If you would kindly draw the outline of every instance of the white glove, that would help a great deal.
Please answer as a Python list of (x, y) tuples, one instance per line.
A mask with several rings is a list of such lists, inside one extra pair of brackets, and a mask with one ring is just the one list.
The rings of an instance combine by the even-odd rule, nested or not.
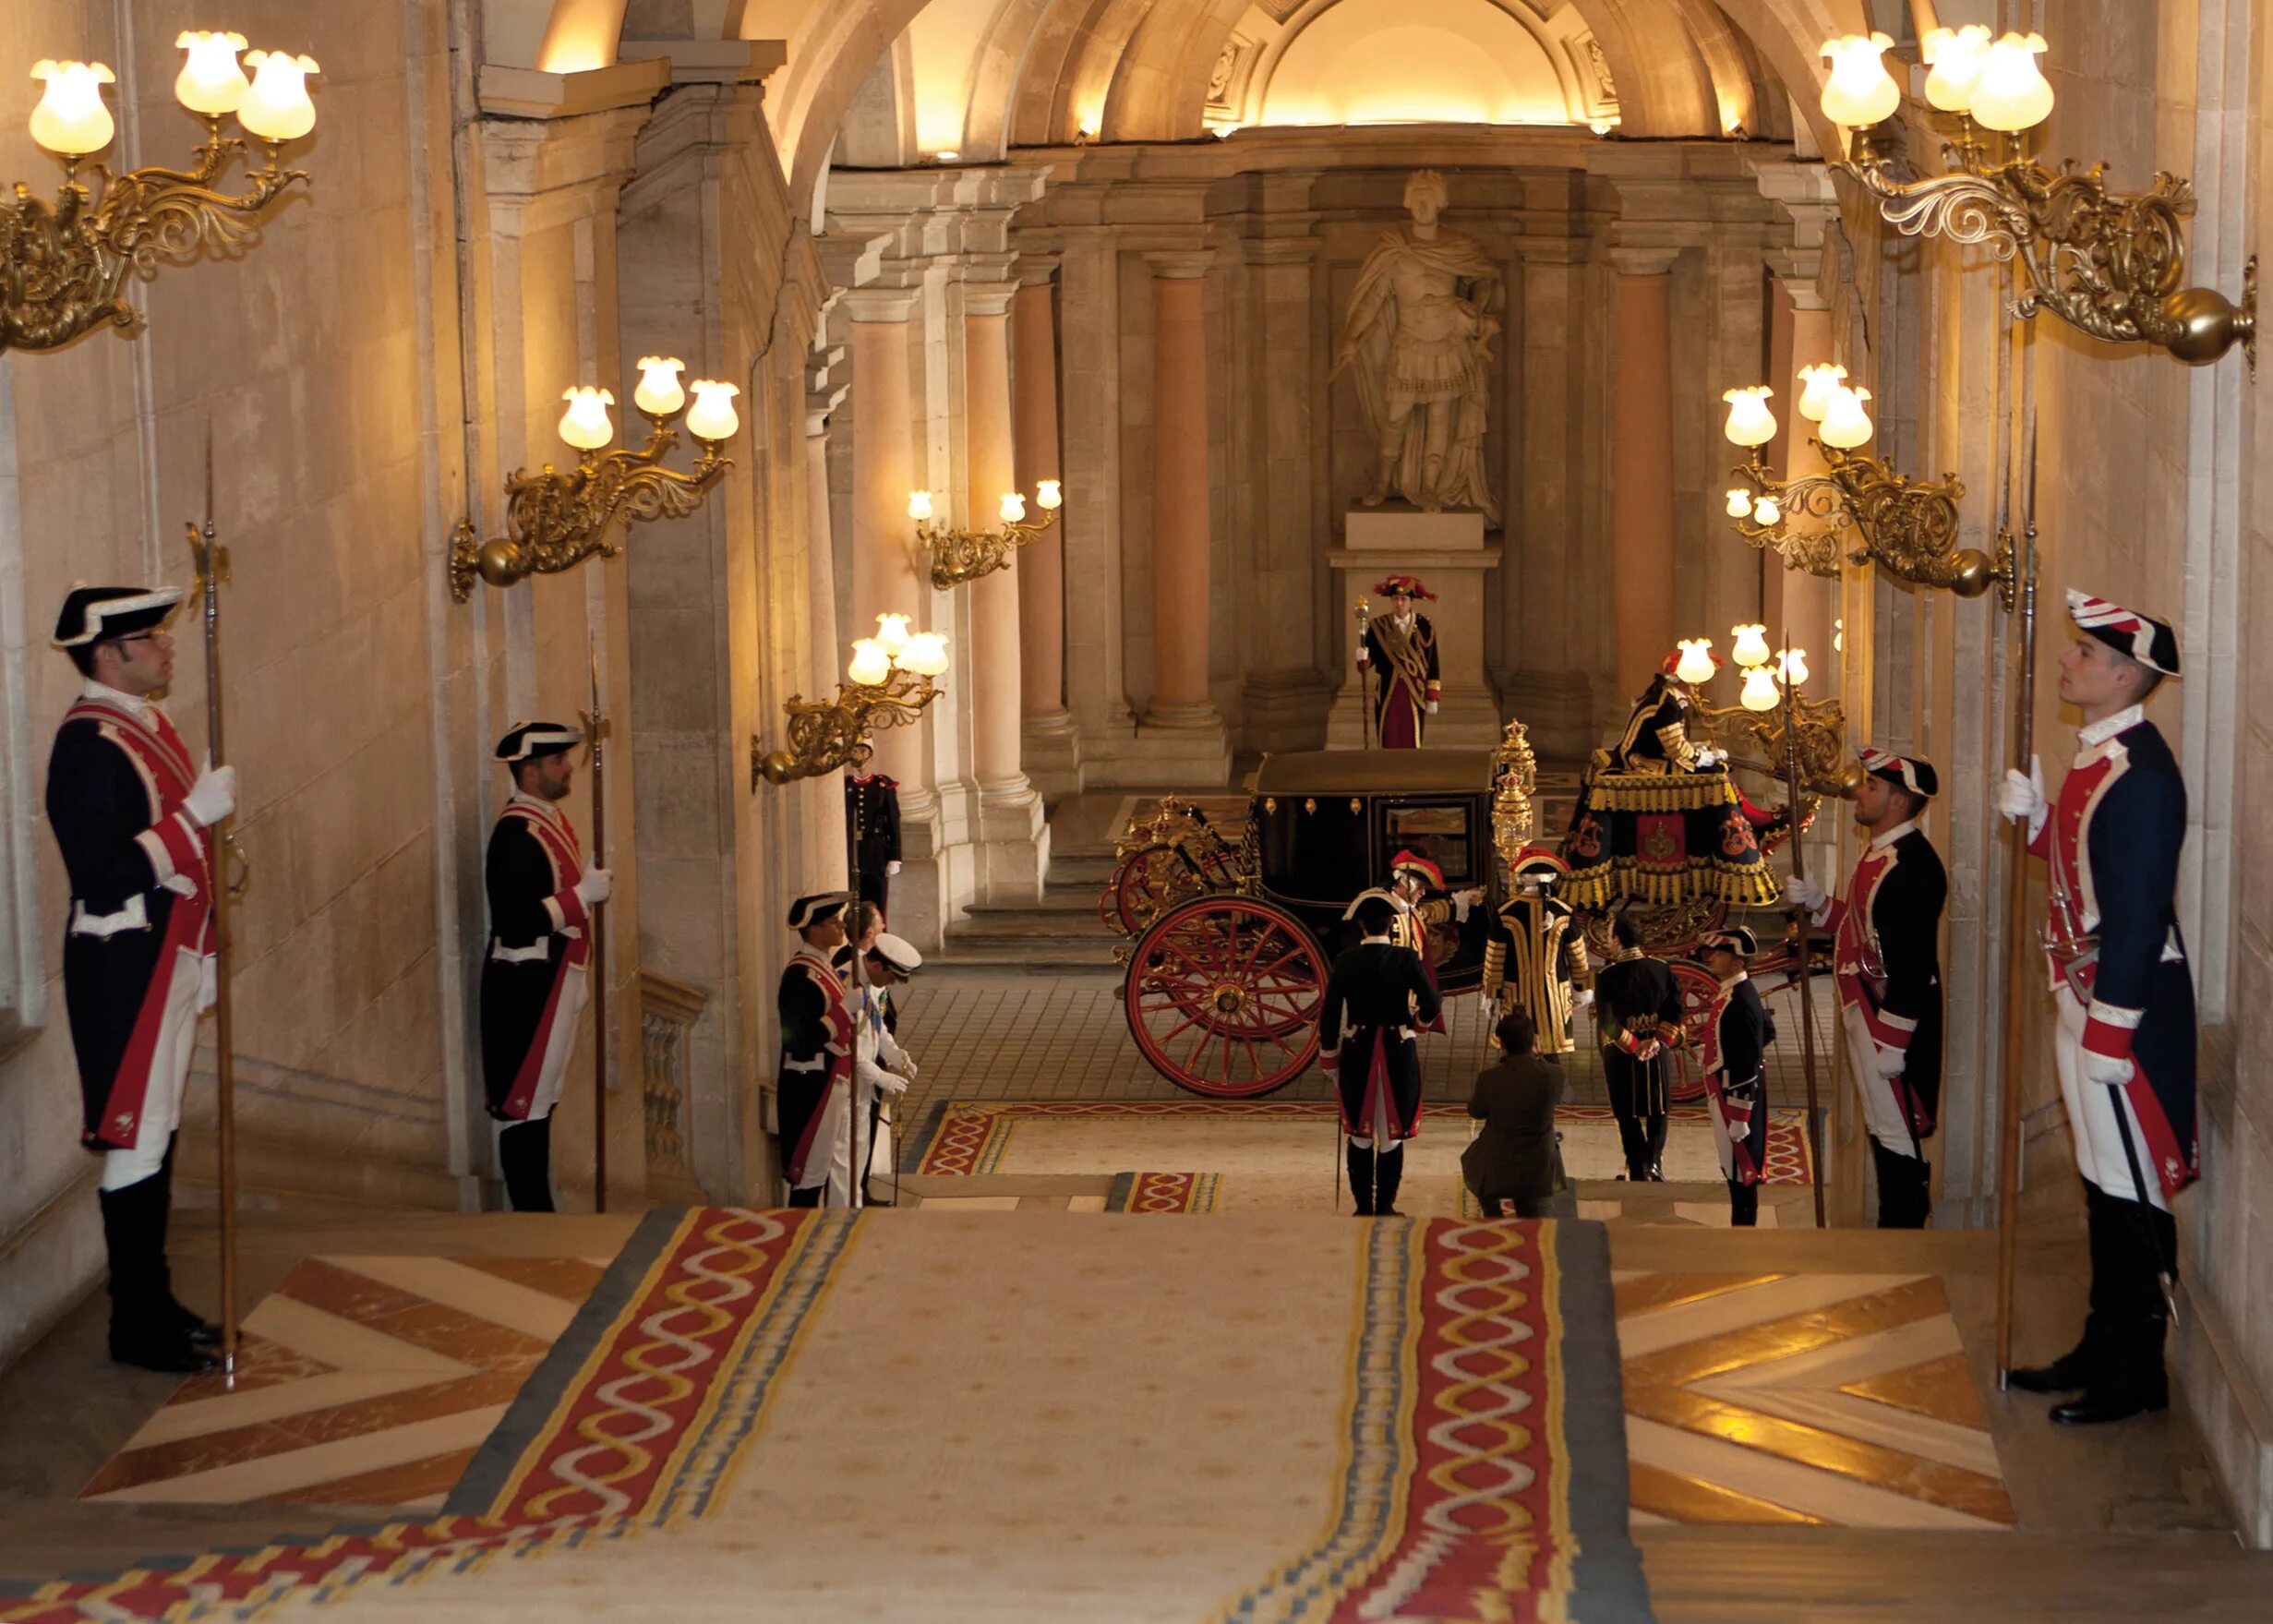
[(2134, 1068), (2131, 1059), (2099, 1055), (2087, 1051), (2083, 1053), (2083, 1068), (2087, 1081), (2109, 1087), (2124, 1087), (2130, 1080)]
[(1787, 881), (1785, 888), (1786, 896), (1791, 902), (1812, 914), (1820, 914), (1830, 900), (1828, 893), (1820, 884), (1801, 877), (1794, 877)]
[(883, 1093), (895, 1098), (905, 1093), (908, 1086), (908, 1079), (889, 1071), (878, 1071), (875, 1079), (875, 1086)]
[(886, 864), (884, 872), (887, 877), (896, 876), (900, 873), (903, 865), (899, 860), (889, 860)]
[(1356, 654), (1356, 663), (1361, 666), (1369, 665), (1369, 649), (1361, 644)]
[(1595, 992), (1592, 989), (1581, 989), (1575, 993), (1573, 1006), (1575, 1010), (1584, 1010), (1592, 1008), (1595, 1001)]
[(1456, 922), (1464, 923), (1472, 908), (1485, 896), (1485, 890), (1481, 886), (1453, 893)]
[(1696, 751), (1693, 758), (1697, 766), (1701, 769), (1710, 768), (1726, 763), (1727, 759), (1726, 752), (1711, 746), (1703, 746)]
[(215, 1006), (219, 1000), (218, 956), (207, 954), (199, 958), (199, 980), (197, 1005), (198, 1011), (201, 1013)]
[(2049, 808), (2039, 756), (2032, 756), (2029, 772), (2025, 776), (2018, 769), (2007, 768), (1998, 798), (1998, 810), (2004, 816), (2015, 822), (2026, 817), (2033, 830), (2041, 824)]
[(1878, 1076), (1890, 1080), (1901, 1077), (1906, 1066), (1906, 1055), (1904, 1052), (1876, 1049), (1872, 1057), (1872, 1065)]
[(184, 808), (200, 827), (210, 827), (231, 815), (236, 804), (236, 768), (233, 765), (213, 766), (209, 758), (203, 764), (198, 777), (184, 801)]
[(603, 867), (595, 867), (585, 871), (574, 888), (575, 894), (587, 908), (608, 900), (612, 892), (612, 873)]
[(1439, 707), (1437, 702), (1430, 701), (1425, 706), (1427, 714), (1432, 715), (1437, 714)]

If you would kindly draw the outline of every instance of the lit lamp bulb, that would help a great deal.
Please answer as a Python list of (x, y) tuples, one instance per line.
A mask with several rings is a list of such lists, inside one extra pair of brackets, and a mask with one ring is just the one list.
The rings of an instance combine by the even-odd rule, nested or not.
[(1743, 488), (1731, 488), (1726, 493), (1726, 514), (1732, 518), (1742, 519), (1750, 516), (1753, 510), (1753, 500), (1750, 491)]
[(1874, 430), (1862, 403), (1870, 398), (1870, 391), (1841, 386), (1834, 391), (1832, 403), (1820, 428), (1818, 437), (1825, 446), (1849, 451), (1868, 441)]
[(887, 657), (896, 661), (909, 641), (911, 619), (907, 613), (879, 613), (876, 620), (878, 629), (873, 640), (884, 651)]
[(1786, 684), (1804, 685), (1809, 679), (1810, 672), (1806, 661), (1804, 649), (1795, 647), (1790, 649), (1776, 651), (1776, 666), (1782, 679)]
[(1731, 656), (1739, 668), (1749, 671), (1767, 665), (1773, 657), (1764, 635), (1764, 623), (1738, 624), (1732, 628), (1733, 644)]
[(697, 379), (691, 386), (694, 400), (686, 420), (687, 430), (700, 440), (715, 443), (729, 439), (739, 429), (739, 416), (731, 402), (740, 391), (736, 384), (717, 380)]
[(115, 124), (102, 100), (100, 86), (116, 81), (113, 69), (100, 63), (42, 59), (31, 69), (31, 77), (46, 86), (30, 119), (30, 133), (42, 148), (66, 158), (79, 157), (101, 150), (112, 140)]
[(1781, 522), (1781, 503), (1774, 497), (1762, 497), (1755, 505), (1753, 517), (1761, 526), (1772, 528)]
[(1971, 110), (1991, 41), (1990, 30), (1983, 25), (1970, 24), (1956, 30), (1942, 28), (1930, 30), (1921, 42), (1921, 55), (1930, 69), (1925, 86), (1926, 99), (1936, 109), (1962, 114)]
[(855, 685), (872, 687), (883, 684), (889, 679), (893, 663), (875, 638), (863, 638), (853, 641), (853, 656), (847, 668), (848, 680)]
[(236, 112), (251, 85), (237, 58), (247, 46), (246, 36), (230, 32), (184, 31), (177, 36), (176, 45), (187, 54), (174, 88), (178, 101), (192, 113), (216, 119)]
[(905, 648), (895, 662), (900, 668), (920, 676), (935, 677), (944, 673), (948, 668), (947, 640), (943, 633), (922, 632), (910, 636)]
[(998, 511), (1001, 519), (1006, 523), (1016, 524), (1024, 522), (1026, 515), (1026, 502), (1023, 495), (1016, 492), (1004, 492), (1000, 499)]
[(638, 364), (642, 376), (634, 392), (634, 404), (644, 414), (653, 418), (667, 418), (677, 414), (685, 403), (686, 394), (679, 379), (684, 364), (677, 358), (651, 356), (642, 357)]
[(1825, 363), (1800, 368), (1798, 376), (1803, 380), (1803, 390), (1797, 405), (1798, 412), (1809, 421), (1820, 424), (1827, 415), (1836, 390), (1844, 384), (1847, 370), (1842, 366)]
[(1730, 406), (1724, 432), (1730, 442), (1740, 447), (1752, 448), (1764, 444), (1774, 438), (1776, 431), (1775, 418), (1766, 403), (1774, 391), (1763, 385), (1726, 390), (1722, 398)]
[(1832, 61), (1831, 72), (1821, 96), (1822, 110), (1833, 122), (1852, 128), (1868, 128), (1890, 117), (1900, 105), (1901, 90), (1885, 67), (1882, 54), (1894, 43), (1883, 31), (1868, 35), (1851, 34), (1826, 41), (1820, 54)]
[(932, 498), (928, 490), (917, 490), (911, 492), (908, 499), (908, 511), (909, 518), (920, 523), (928, 523), (933, 516)]
[(2035, 59), (2048, 48), (2041, 34), (2007, 32), (1986, 49), (1971, 104), (1971, 116), (1985, 127), (2005, 132), (2019, 132), (2043, 122), (2053, 107), (2054, 94)]
[(313, 128), (317, 117), (305, 83), (307, 75), (319, 71), (318, 63), (311, 56), (256, 50), (245, 54), (244, 64), (255, 70), (253, 79), (236, 110), (239, 124), (253, 136), (272, 143), (302, 138)]
[(565, 390), (562, 398), (569, 403), (557, 427), (560, 438), (572, 447), (588, 451), (607, 446), (615, 436), (607, 408), (614, 404), (613, 393), (604, 389), (585, 387)]
[(1711, 653), (1712, 641), (1707, 638), (1679, 640), (1680, 656), (1674, 674), (1682, 682), (1693, 685), (1711, 680), (1716, 668)]
[(1054, 511), (1063, 505), (1061, 483), (1058, 479), (1041, 479), (1037, 483), (1037, 500), (1041, 509), (1047, 511)]
[(1744, 708), (1757, 713), (1774, 710), (1781, 702), (1774, 676), (1767, 665), (1763, 664), (1750, 668), (1745, 673), (1739, 700)]
[(1844, 619), (1834, 620), (1834, 648), (1836, 653), (1844, 653)]

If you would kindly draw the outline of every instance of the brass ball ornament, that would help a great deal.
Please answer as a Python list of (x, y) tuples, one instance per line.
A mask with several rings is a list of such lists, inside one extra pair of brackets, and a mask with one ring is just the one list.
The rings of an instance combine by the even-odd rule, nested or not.
[(785, 751), (776, 750), (766, 752), (759, 761), (759, 771), (766, 782), (778, 786), (788, 784), (796, 776), (794, 759)]
[(2190, 287), (2166, 295), (2161, 302), (2163, 312), (2177, 331), (2164, 344), (2168, 352), (2178, 359), (2195, 367), (2217, 363), (2233, 344), (2255, 335), (2255, 311), (2242, 308), (2212, 287)]
[(1997, 564), (1987, 553), (1976, 548), (1964, 548), (1954, 554), (1951, 560), (1953, 574), (1949, 588), (1958, 596), (1969, 599), (1981, 596), (1996, 584), (2000, 577)]
[(499, 536), (486, 541), (478, 549), (476, 566), (483, 580), (494, 587), (502, 589), (518, 582), (525, 572), (521, 562), (519, 546), (510, 538)]

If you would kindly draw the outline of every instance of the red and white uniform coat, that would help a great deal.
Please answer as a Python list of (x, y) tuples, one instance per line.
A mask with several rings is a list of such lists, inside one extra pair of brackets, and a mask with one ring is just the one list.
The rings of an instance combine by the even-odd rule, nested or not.
[(1750, 1185), (1762, 1183), (1765, 1175), (1768, 1117), (1764, 1065), (1765, 1048), (1774, 1041), (1774, 1026), (1756, 986), (1741, 972), (1721, 985), (1702, 1028), (1700, 1060), (1707, 1093), (1707, 1111), (1724, 1178), (1734, 1185)]
[(64, 952), (65, 993), (82, 1091), (82, 1143), (91, 1150), (162, 1152), (175, 1126), (194, 1045), (205, 962), (213, 952), (210, 838), (183, 805), (198, 773), (173, 725), (155, 704), (90, 680), (60, 725), (51, 756), (44, 804), (70, 884), (71, 903)]
[(1943, 997), (1939, 970), (1940, 923), (1947, 895), (1947, 871), (1916, 823), (1906, 822), (1875, 836), (1859, 856), (1842, 897), (1833, 899), (1817, 917), (1834, 935), (1834, 978), (1851, 1070), (1863, 1103), (1866, 1126), (1874, 1140), (1902, 1155), (1918, 1156), (1920, 1143), (1935, 1132), (1943, 1058)]
[(557, 805), (516, 791), (503, 807), (487, 846), (485, 873), (492, 928), (482, 975), (481, 1017), (486, 1094), (490, 1115), (509, 1124), (545, 1118), (557, 1104), (575, 1042), (578, 1020), (585, 1000), (590, 919), (576, 887), (584, 873), (580, 844), (572, 825)]
[(846, 988), (825, 951), (802, 944), (784, 967), (777, 995), (782, 1053), (776, 1082), (781, 1161), (786, 1180), (794, 1190), (823, 1185), (840, 1156), (849, 1161), (850, 1090), (855, 1061), (856, 1016)]
[[(2108, 1196), (2161, 1207), (2199, 1175), (2195, 1112), (2195, 1011), (2193, 983), (2174, 907), (2177, 875), (2186, 821), (2185, 788), (2175, 759), (2159, 731), (2134, 706), (2079, 730), (2079, 751), (2044, 822), (2032, 829), (2031, 849), (2051, 865), (2046, 942), (2059, 1026), (2056, 1058), (2080, 1173)], [(2087, 1074), (2087, 1056), (2123, 1062), (2129, 1069), (2120, 1086), (2093, 1082)], [(2141, 1171), (2135, 1185), (2132, 1155)]]

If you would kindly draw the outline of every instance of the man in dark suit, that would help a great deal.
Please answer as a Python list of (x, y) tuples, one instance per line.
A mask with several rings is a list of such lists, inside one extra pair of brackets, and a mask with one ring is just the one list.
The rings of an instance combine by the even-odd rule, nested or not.
[(1461, 1154), (1462, 1175), (1486, 1217), (1500, 1218), (1502, 1201), (1513, 1201), (1517, 1218), (1546, 1218), (1561, 1169), (1554, 1115), (1562, 1092), (1562, 1070), (1538, 1054), (1532, 1017), (1520, 1007), (1503, 1014), (1495, 1030), (1502, 1056), (1476, 1077), (1467, 1112), (1485, 1125)]
[(1595, 1017), (1609, 1101), (1618, 1123), (1630, 1181), (1663, 1181), (1662, 1162), (1668, 1122), (1671, 1060), (1667, 1051), (1681, 1044), (1684, 1031), (1681, 994), (1669, 965), (1642, 951), (1640, 929), (1630, 916), (1621, 913), (1612, 922), (1617, 956), (1595, 975)]
[(2171, 1201), (2199, 1176), (2195, 1113), (2195, 1009), (2194, 989), (2176, 910), (2176, 880), (2186, 824), (2186, 788), (2170, 746), (2141, 707), (2162, 680), (2179, 674), (2177, 636), (2167, 623), (2071, 589), (2068, 608), (2079, 634), (2061, 660), (2059, 696), (2082, 713), (2077, 752), (2055, 800), (2045, 798), (2039, 764), (2026, 776), (2009, 771), (1999, 808), (2009, 817), (2029, 819), (2032, 850), (2049, 862), (2047, 944), (2058, 1022), (2055, 1056), (2078, 1170), (2085, 1183), (2092, 1269), (2089, 1312), (2079, 1345), (2047, 1366), (2012, 1371), (2012, 1384), (2030, 1391), (2082, 1393), (2051, 1411), (2056, 1424), (2111, 1422), (2169, 1404), (2162, 1350), (2178, 1257)]
[(71, 896), (63, 956), (65, 998), (82, 1097), (81, 1145), (104, 1158), (98, 1189), (110, 1269), (109, 1355), (117, 1362), (175, 1374), (211, 1371), (222, 1333), (173, 1297), (166, 1250), (174, 1143), (200, 1013), (217, 1000), (209, 829), (232, 813), (236, 797), (234, 767), (198, 766), (155, 699), (171, 680), (174, 642), (165, 627), (183, 595), (177, 587), (74, 587), (63, 605), (52, 642), (71, 657), (85, 684), (58, 728), (50, 760), (45, 799), (48, 824), (61, 851)]
[(1703, 1041), (1702, 1064), (1716, 1150), (1730, 1194), (1732, 1227), (1756, 1226), (1759, 1186), (1765, 1179), (1768, 1119), (1764, 1066), (1765, 1048), (1775, 1040), (1774, 1024), (1747, 970), (1748, 960), (1758, 953), (1757, 940), (1748, 928), (1736, 927), (1706, 936), (1698, 956), (1720, 983)]
[(1791, 880), (1786, 894), (1834, 933), (1834, 976), (1850, 1067), (1861, 1100), (1879, 1188), (1879, 1227), (1923, 1228), (1931, 1211), (1930, 1175), (1923, 1144), (1935, 1131), (1942, 1062), (1942, 992), (1939, 977), (1940, 925), (1947, 893), (1947, 872), (1918, 821), (1939, 788), (1935, 769), (1925, 760), (1867, 748), (1859, 752), (1865, 775), (1857, 793), (1855, 817), (1867, 841), (1841, 897), (1807, 880)]
[(1436, 1020), (1440, 1007), (1437, 991), (1416, 953), (1390, 939), (1398, 904), (1389, 893), (1375, 888), (1359, 895), (1347, 912), (1358, 920), (1363, 939), (1337, 957), (1329, 978), (1320, 1012), (1318, 1065), (1338, 1078), (1342, 1129), (1348, 1138), (1346, 1166), (1358, 1216), (1398, 1216), (1394, 1204), (1401, 1180), (1403, 1142), (1415, 1135), (1421, 1109), (1421, 1081), (1415, 1029)]

